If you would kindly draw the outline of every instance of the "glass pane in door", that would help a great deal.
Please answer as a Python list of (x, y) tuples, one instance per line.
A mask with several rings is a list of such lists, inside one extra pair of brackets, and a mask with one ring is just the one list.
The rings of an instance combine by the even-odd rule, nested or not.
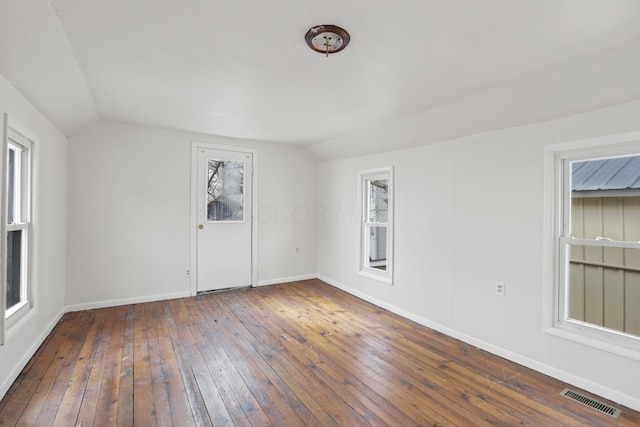
[(209, 159), (207, 163), (207, 221), (244, 221), (244, 162), (235, 160), (231, 161), (227, 160), (217, 160)]

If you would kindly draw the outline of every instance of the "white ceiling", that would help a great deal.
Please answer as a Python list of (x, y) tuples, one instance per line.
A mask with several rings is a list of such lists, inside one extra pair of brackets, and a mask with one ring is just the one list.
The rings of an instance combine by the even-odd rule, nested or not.
[[(640, 0), (326, 0), (321, 2), (300, 0), (3, 0), (0, 6), (0, 72), (64, 132), (69, 135), (98, 120), (111, 120), (243, 138), (307, 144), (336, 140), (427, 111), (432, 111), (529, 79), (640, 41)], [(327, 58), (305, 46), (304, 34), (316, 24), (337, 24), (351, 32), (351, 44), (343, 51)], [(546, 117), (537, 109), (518, 121), (535, 121)], [(480, 104), (477, 113), (485, 115)]]

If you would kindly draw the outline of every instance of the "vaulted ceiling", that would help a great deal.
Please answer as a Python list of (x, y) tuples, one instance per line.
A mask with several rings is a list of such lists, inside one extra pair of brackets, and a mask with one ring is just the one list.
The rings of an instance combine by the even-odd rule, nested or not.
[[(430, 111), (437, 111), (487, 93), (491, 93), (571, 64), (589, 64), (589, 60), (640, 42), (640, 0), (327, 0), (320, 2), (302, 0), (5, 0), (0, 5), (0, 72), (65, 133), (71, 134), (96, 121), (109, 120), (243, 138), (306, 144), (335, 140)], [(306, 47), (303, 35), (316, 24), (336, 24), (350, 31), (352, 41), (344, 51), (326, 57)], [(514, 124), (496, 119), (495, 127), (547, 119), (538, 109), (529, 110), (515, 101), (504, 105), (505, 111), (518, 107), (522, 113)], [(435, 127), (449, 121), (464, 128), (466, 121), (492, 107), (479, 104), (462, 115), (441, 117)], [(562, 115), (600, 105), (592, 99), (586, 99), (576, 103)]]

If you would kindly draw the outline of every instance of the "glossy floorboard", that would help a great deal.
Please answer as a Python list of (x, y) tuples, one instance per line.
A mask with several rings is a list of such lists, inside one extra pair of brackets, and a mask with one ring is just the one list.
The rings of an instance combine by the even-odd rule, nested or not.
[(519, 425), (538, 426), (583, 425), (640, 425), (640, 414), (623, 407), (623, 413), (617, 420), (559, 396), (559, 392), (568, 385), (433, 331), (353, 297), (316, 279), (260, 288), (235, 290), (189, 298), (70, 313), (66, 314), (0, 403), (0, 425), (113, 425), (304, 426), (348, 425), (433, 426)]

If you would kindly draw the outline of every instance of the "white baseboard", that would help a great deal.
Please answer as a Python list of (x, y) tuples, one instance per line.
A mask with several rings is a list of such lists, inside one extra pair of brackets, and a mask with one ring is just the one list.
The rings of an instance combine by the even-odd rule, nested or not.
[(596, 383), (513, 352), (478, 339), (424, 318), (373, 297), (318, 274), (318, 279), (355, 296), (401, 316), (442, 333), (489, 352), (534, 370), (585, 390), (640, 412), (640, 399), (603, 386)]
[(191, 296), (190, 291), (180, 292), (145, 296), (101, 301), (68, 305), (66, 307), (67, 312), (79, 311), (93, 309), (112, 307), (133, 304), (166, 300), (178, 298), (182, 298)]
[(306, 280), (315, 279), (318, 277), (316, 274), (306, 274), (308, 275), (303, 275), (287, 277), (267, 280), (259, 280), (257, 286), (263, 286), (277, 284), (286, 283), (290, 282)]
[(32, 344), (8, 375), (0, 385), (0, 399), (2, 399), (28, 362), (61, 319), (65, 312), (64, 308), (57, 314), (56, 314), (52, 320)]

